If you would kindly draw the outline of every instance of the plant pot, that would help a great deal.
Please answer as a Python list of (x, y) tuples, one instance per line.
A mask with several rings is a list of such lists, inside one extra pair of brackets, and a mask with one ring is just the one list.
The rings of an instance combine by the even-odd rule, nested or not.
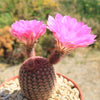
[[(79, 92), (79, 96), (80, 100), (84, 100), (83, 97), (83, 95), (80, 88), (79, 87), (74, 81), (67, 77), (59, 73), (56, 74), (59, 76), (61, 76), (69, 81), (71, 81), (73, 83), (75, 88), (77, 88)], [(18, 76), (14, 76), (16, 77), (13, 77), (4, 82), (0, 85), (0, 89), (6, 82), (11, 82), (9, 81), (14, 80), (18, 78)]]

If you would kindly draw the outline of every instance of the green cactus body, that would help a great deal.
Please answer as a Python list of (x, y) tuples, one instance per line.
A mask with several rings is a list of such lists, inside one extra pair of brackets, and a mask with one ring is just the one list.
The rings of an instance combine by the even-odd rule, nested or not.
[(30, 100), (47, 100), (51, 94), (53, 89), (54, 89), (56, 81), (56, 77), (55, 72), (53, 67), (46, 58), (40, 57), (31, 57), (27, 59), (22, 65), (19, 72), (19, 81), (22, 93), (23, 93), (25, 97), (26, 97)]

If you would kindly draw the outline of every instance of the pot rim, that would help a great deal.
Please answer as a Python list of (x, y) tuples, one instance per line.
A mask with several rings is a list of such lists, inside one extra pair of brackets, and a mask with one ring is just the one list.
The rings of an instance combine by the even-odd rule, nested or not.
[[(77, 89), (78, 89), (79, 93), (80, 100), (84, 100), (83, 97), (82, 91), (81, 90), (79, 86), (71, 79), (62, 74), (58, 73), (55, 73), (59, 76), (61, 76), (67, 79), (67, 80), (72, 82)], [(11, 78), (6, 81), (5, 81), (0, 85), (0, 89), (6, 82), (10, 82), (9, 81), (17, 79), (19, 76), (18, 75)]]

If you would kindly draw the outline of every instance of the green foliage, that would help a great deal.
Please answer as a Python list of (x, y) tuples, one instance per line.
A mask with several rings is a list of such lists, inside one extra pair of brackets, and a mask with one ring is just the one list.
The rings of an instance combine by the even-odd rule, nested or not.
[(7, 25), (10, 25), (13, 21), (12, 16), (8, 13), (3, 13), (5, 14), (1, 14), (0, 17), (0, 27), (2, 28)]
[(44, 36), (40, 37), (39, 41), (36, 45), (35, 50), (36, 48), (36, 54), (39, 56), (48, 57), (52, 50), (54, 49), (55, 43), (54, 37), (53, 37), (51, 32), (48, 30), (47, 31), (47, 32)]
[(72, 13), (77, 14), (75, 13), (79, 14), (80, 14), (80, 15), (83, 19), (84, 17), (89, 19), (90, 18), (98, 19), (99, 23), (100, 21), (100, 0), (60, 0), (60, 3), (63, 4), (64, 8), (64, 10), (65, 8), (68, 13)]
[(58, 7), (58, 3), (54, 3), (56, 2), (53, 0), (0, 0), (0, 27), (4, 27), (6, 25), (11, 25), (14, 21), (22, 19), (30, 20), (33, 19), (42, 20), (46, 20), (46, 19), (48, 15), (52, 10), (53, 9), (57, 9)]
[(76, 9), (78, 13), (81, 13), (79, 14), (83, 17), (84, 16), (87, 18), (92, 18), (90, 17), (96, 18), (100, 21), (99, 17), (100, 19), (100, 9), (99, 11), (100, 7), (100, 1), (96, 0), (77, 0), (77, 2)]

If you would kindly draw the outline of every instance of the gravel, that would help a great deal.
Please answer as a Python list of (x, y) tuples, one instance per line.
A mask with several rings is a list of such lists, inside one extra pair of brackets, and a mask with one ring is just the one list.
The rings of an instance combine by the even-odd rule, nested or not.
[[(57, 84), (51, 96), (48, 100), (80, 100), (79, 96), (79, 92), (77, 88), (75, 88), (73, 83), (72, 82), (67, 80), (61, 76), (59, 76), (61, 77), (57, 76)], [(9, 82), (6, 82), (0, 89), (0, 100), (27, 100), (29, 99), (25, 98), (21, 92), (19, 84), (18, 79), (16, 79)]]

